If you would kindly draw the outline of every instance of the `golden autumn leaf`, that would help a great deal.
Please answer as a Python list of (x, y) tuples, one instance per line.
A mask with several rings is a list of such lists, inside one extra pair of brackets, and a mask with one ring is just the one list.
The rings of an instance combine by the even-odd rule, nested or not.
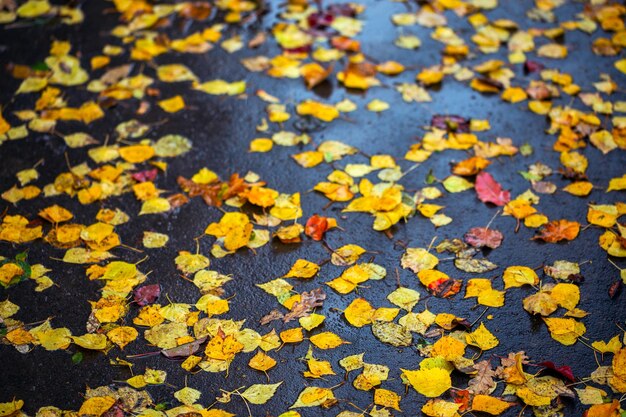
[(310, 337), (310, 341), (317, 347), (324, 350), (328, 349), (332, 349), (346, 343), (350, 343), (343, 340), (337, 335), (331, 332), (323, 332), (318, 334), (317, 334)]
[(409, 370), (401, 369), (403, 378), (419, 393), (427, 397), (438, 397), (451, 388), (452, 384), (449, 372), (440, 368), (433, 368), (431, 369)]
[(290, 409), (296, 408), (320, 406), (327, 402), (335, 399), (334, 394), (331, 389), (326, 388), (312, 387), (307, 387), (302, 391), (301, 391), (298, 397)]
[(473, 399), (471, 405), (472, 411), (482, 412), (497, 416), (501, 414), (509, 408), (515, 404), (508, 402), (501, 400), (501, 399), (486, 395), (476, 395)]
[(505, 289), (513, 287), (520, 287), (524, 285), (536, 285), (539, 283), (539, 279), (537, 275), (534, 270), (528, 267), (524, 266), (511, 266), (506, 268), (503, 275), (503, 280), (505, 285)]
[(499, 340), (481, 323), (480, 325), (474, 332), (466, 334), (466, 342), (470, 345), (475, 346), (483, 350), (487, 350), (492, 349), (499, 345)]

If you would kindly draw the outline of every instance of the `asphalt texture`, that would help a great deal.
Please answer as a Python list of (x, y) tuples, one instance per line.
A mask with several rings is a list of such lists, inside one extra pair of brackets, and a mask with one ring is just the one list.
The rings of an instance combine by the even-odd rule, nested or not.
[[(398, 264), (404, 250), (399, 241), (411, 247), (428, 247), (430, 240), (460, 237), (472, 227), (487, 225), (498, 209), (481, 203), (471, 190), (460, 196), (445, 194), (439, 202), (454, 222), (438, 229), (419, 215), (392, 228), (393, 239), (371, 229), (372, 218), (368, 214), (342, 213), (343, 204), (328, 205), (325, 197), (309, 191), (332, 170), (326, 164), (303, 170), (290, 157), (297, 149), (276, 147), (268, 154), (247, 153), (249, 141), (259, 135), (254, 129), (266, 112), (260, 100), (208, 96), (177, 83), (158, 85), (165, 98), (184, 88), (188, 109), (168, 116), (154, 108), (140, 119), (154, 125), (146, 137), (157, 138), (172, 132), (192, 139), (194, 151), (169, 161), (168, 175), (159, 178), (158, 188), (177, 191), (176, 175), (189, 177), (205, 165), (225, 178), (234, 173), (257, 172), (270, 187), (288, 193), (301, 191), (305, 218), (315, 213), (338, 217), (342, 229), (326, 233), (326, 242), (332, 249), (353, 242), (373, 252), (365, 256), (387, 268), (388, 277), (359, 289), (358, 294), (377, 306), (390, 306), (385, 297), (396, 288), (395, 269), (403, 286), (421, 289), (415, 275)], [(230, 54), (218, 47), (206, 54), (166, 54), (155, 59), (156, 64), (184, 63), (202, 79), (247, 80), (249, 93), (260, 88), (293, 104), (309, 97), (334, 103), (348, 97), (360, 106), (347, 120), (322, 125), (310, 133), (316, 143), (329, 139), (341, 140), (369, 155), (387, 153), (395, 156), (405, 170), (413, 164), (400, 158), (437, 113), (489, 120), (492, 128), (481, 137), (511, 137), (517, 145), (532, 143), (536, 153), (528, 157), (497, 158), (488, 171), (516, 196), (530, 186), (518, 173), (537, 160), (555, 168), (559, 166), (559, 154), (551, 150), (553, 137), (546, 135), (547, 119), (527, 111), (526, 103), (506, 104), (496, 96), (483, 95), (451, 79), (432, 92), (432, 103), (405, 103), (392, 87), (395, 81), (412, 81), (413, 73), (403, 74), (382, 87), (363, 92), (347, 91), (333, 79), (309, 93), (299, 80), (276, 79), (249, 72), (238, 62), (244, 56), (279, 53), (274, 42), (267, 42), (257, 50)], [(78, 223), (90, 224), (101, 207), (120, 208), (132, 215), (130, 222), (116, 229), (126, 245), (140, 247), (142, 232), (149, 229), (170, 235), (167, 247), (138, 253), (120, 248), (113, 250), (120, 258), (134, 263), (148, 255), (140, 270), (152, 271), (147, 282), (162, 284), (162, 299), (194, 304), (199, 296), (196, 286), (180, 278), (173, 261), (179, 250), (196, 251), (195, 237), (223, 214), (197, 197), (178, 211), (161, 215), (136, 216), (141, 205), (131, 193), (86, 206), (62, 196), (11, 205), (0, 201), (0, 209), (34, 218), (39, 210), (56, 202), (73, 212)], [(107, 355), (77, 348), (48, 352), (38, 347), (23, 355), (9, 345), (1, 345), (0, 402), (20, 397), (26, 401), (25, 411), (31, 414), (46, 404), (74, 410), (82, 404), (84, 388), (112, 384), (132, 376), (127, 368), (108, 364), (111, 359), (153, 351), (141, 338), (121, 351), (114, 349)], [(484, 254), (500, 267), (488, 276), (499, 275), (508, 265), (540, 266), (561, 259), (583, 263), (580, 307), (590, 313), (584, 320), (590, 340), (607, 340), (618, 332), (615, 323), (624, 323), (626, 312), (624, 295), (610, 300), (607, 287), (618, 278), (618, 271), (606, 261), (606, 253), (598, 246), (599, 228), (586, 228), (574, 242), (548, 245), (530, 240), (534, 231), (523, 227), (516, 233), (513, 218), (497, 216), (492, 225), (505, 235), (502, 247)], [(23, 246), (0, 242), (0, 254), (11, 257), (27, 248), (30, 261), (45, 264), (57, 286), (36, 294), (33, 281), (0, 291), (0, 299), (8, 299), (22, 307), (16, 317), (28, 323), (53, 317), (54, 326), (66, 326), (75, 334), (83, 334), (90, 311), (89, 300), (97, 300), (101, 283), (87, 280), (82, 266), (55, 261), (64, 253), (40, 241)], [(321, 263), (330, 257), (321, 243), (306, 239), (301, 244), (287, 245), (274, 241), (254, 252), (241, 250), (234, 256), (211, 260), (211, 268), (236, 278), (224, 287), (231, 303), (229, 316), (264, 334), (274, 326), (278, 332), (288, 327), (277, 322), (262, 327), (258, 321), (278, 304), (254, 285), (283, 275), (298, 257)], [(493, 357), (523, 350), (534, 362), (547, 361), (570, 366), (576, 376), (588, 376), (597, 366), (593, 352), (582, 344), (566, 347), (553, 340), (541, 320), (530, 316), (521, 307), (522, 299), (534, 292), (529, 287), (507, 292), (505, 307), (488, 310), (496, 318), (485, 322), (500, 341)], [(365, 352), (365, 362), (383, 364), (392, 368), (392, 377), (384, 386), (403, 395), (401, 415), (417, 415), (425, 399), (402, 385), (398, 368), (415, 369), (421, 358), (413, 347), (400, 349), (378, 342), (368, 326), (358, 329), (347, 324), (341, 312), (356, 295), (342, 296), (326, 287), (327, 298), (321, 311), (327, 317), (322, 329), (335, 332), (351, 343), (316, 355), (331, 362), (339, 375), (313, 384), (330, 387), (344, 381), (337, 361), (350, 354)], [(84, 2), (85, 23), (77, 26), (58, 25), (52, 22), (0, 30), (0, 63), (34, 64), (43, 60), (53, 39), (69, 40), (84, 59), (99, 53), (117, 19), (108, 2)], [(439, 62), (442, 46), (429, 37), (429, 30), (416, 25), (405, 31), (418, 35), (424, 43), (416, 52), (390, 46), (399, 30), (390, 23), (390, 15), (417, 7), (413, 4), (363, 0), (365, 27), (359, 38), (365, 53), (379, 61), (394, 60), (419, 68)], [(149, 367), (168, 371), (167, 385), (148, 388), (155, 401), (175, 404), (171, 394), (186, 384), (203, 392), (203, 403), (210, 404), (222, 389), (229, 390), (254, 383), (267, 383), (266, 376), (247, 367), (250, 355), (237, 355), (228, 374), (188, 373), (180, 370), (180, 362), (157, 355), (132, 360), (136, 374)], [(66, 168), (66, 157), (73, 165), (87, 160), (85, 149), (69, 149), (58, 136), (32, 133), (26, 140), (5, 142), (0, 148), (0, 190), (9, 189), (15, 182), (15, 173), (44, 159), (38, 184), (46, 184)], [(271, 352), (279, 365), (270, 372), (271, 382), (285, 381), (280, 391), (267, 405), (255, 407), (254, 416), (273, 415), (288, 408), (302, 388), (313, 383), (302, 376), (308, 342)], [(609, 58), (595, 56), (588, 46), (595, 37), (576, 31), (560, 39), (573, 51), (569, 59), (546, 63), (570, 74), (586, 90), (604, 71), (622, 83), (625, 75), (617, 73)], [(606, 194), (603, 189), (594, 189), (588, 200), (560, 192), (541, 196), (541, 211), (551, 218), (567, 218), (585, 223), (587, 202), (612, 203), (624, 198), (623, 192)], [(422, 188), (428, 172), (441, 179), (449, 175), (451, 162), (466, 158), (464, 151), (446, 151), (427, 160), (402, 180), (407, 190)], [(583, 150), (589, 161), (588, 178), (595, 184), (623, 174), (626, 158), (620, 149), (606, 158), (593, 146)], [(451, 299), (428, 298), (420, 303), (435, 312), (449, 312), (473, 322), (483, 313), (484, 307), (473, 308), (474, 300), (462, 300), (462, 293)], [(87, 128), (94, 137), (102, 141), (118, 123), (129, 119), (135, 109), (123, 102)], [(0, 102), (8, 109), (28, 107), (29, 97), (12, 95), (20, 83), (6, 73), (0, 79)], [(489, 19), (506, 18), (530, 24), (523, 16), (532, 1), (501, 1), (501, 7), (488, 13)], [(372, 400), (372, 393), (354, 390), (350, 383), (355, 375), (350, 375), (348, 383), (335, 389), (335, 396), (365, 408)], [(245, 38), (274, 23), (280, 2), (272, 2), (264, 19), (244, 28), (228, 28), (225, 34), (243, 33)], [(316, 280), (294, 283), (296, 291), (310, 290), (339, 275), (343, 269), (326, 263)], [(303, 416), (333, 416), (349, 406), (344, 400), (330, 410), (302, 409)], [(365, 104), (375, 97), (389, 102), (392, 108), (380, 114), (364, 111)], [(457, 271), (451, 261), (440, 262), (439, 270), (464, 280), (478, 275)], [(581, 10), (582, 5), (573, 2), (558, 9), (558, 20), (565, 21)], [(565, 399), (565, 416), (579, 416), (583, 411), (577, 402)], [(240, 415), (248, 415), (243, 401), (234, 400), (223, 408)], [(450, 16), (450, 25), (463, 34), (471, 32), (465, 21)], [(80, 90), (68, 100), (77, 106), (91, 95)], [(208, 254), (212, 239), (200, 239), (200, 253)], [(167, 30), (174, 37), (191, 32), (175, 25)], [(518, 65), (512, 67), (518, 81), (530, 79)], [(83, 351), (84, 361), (73, 365), (71, 358), (76, 351)], [(569, 182), (554, 174), (551, 178), (560, 188)], [(79, 129), (67, 123), (60, 130), (65, 134)], [(507, 60), (503, 50), (488, 58)], [(289, 129), (298, 121), (298, 116), (287, 123)], [(355, 156), (352, 161), (366, 162), (364, 157)], [(127, 317), (135, 317), (135, 305)], [(520, 413), (518, 407), (506, 415)]]

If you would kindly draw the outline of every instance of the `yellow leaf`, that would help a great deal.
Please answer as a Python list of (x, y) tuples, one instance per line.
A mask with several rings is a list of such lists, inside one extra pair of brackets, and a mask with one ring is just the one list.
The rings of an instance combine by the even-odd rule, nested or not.
[(305, 407), (311, 407), (323, 405), (325, 402), (330, 401), (335, 399), (334, 394), (331, 389), (326, 388), (312, 387), (306, 387), (299, 395), (296, 401), (289, 409)]
[(474, 184), (464, 178), (454, 175), (444, 178), (443, 184), (444, 188), (448, 191), (452, 193), (456, 193), (465, 191), (474, 187)]
[(322, 361), (311, 357), (307, 359), (307, 363), (309, 370), (304, 372), (304, 376), (308, 378), (319, 378), (326, 375), (335, 375), (331, 365), (328, 361)]
[(606, 228), (612, 227), (616, 223), (618, 215), (620, 215), (617, 210), (617, 207), (613, 205), (590, 205), (588, 211), (587, 216), (587, 220), (592, 224)]
[(539, 279), (535, 271), (528, 267), (524, 266), (509, 266), (504, 272), (503, 276), (503, 280), (505, 285), (505, 289), (513, 287), (520, 287), (527, 284), (530, 285), (536, 285), (539, 283)]
[(567, 283), (557, 283), (550, 291), (550, 297), (560, 306), (568, 310), (573, 310), (577, 305), (580, 300), (580, 291), (578, 286), (573, 284)]
[(441, 395), (451, 388), (452, 384), (449, 372), (440, 368), (432, 368), (434, 369), (421, 370), (409, 370), (401, 369), (403, 378), (419, 393), (427, 397), (437, 397)]
[(116, 401), (116, 399), (110, 396), (105, 396), (101, 397), (91, 397), (86, 400), (81, 406), (78, 412), (79, 415), (98, 417), (100, 416), (110, 409)]
[(289, 271), (283, 278), (311, 278), (316, 275), (320, 268), (317, 264), (311, 262), (304, 259), (298, 259), (294, 264)]
[(571, 345), (575, 344), (578, 338), (586, 333), (586, 327), (581, 323), (571, 318), (546, 318), (543, 319), (546, 322), (552, 338), (565, 345)]
[[(0, 112), (0, 136), (4, 135), (6, 133), (11, 129), (11, 125), (5, 120), (2, 114), (2, 112)], [(1, 143), (1, 139), (0, 141)]]
[[(15, 400), (10, 402), (0, 403), (0, 417), (10, 417), (16, 415), (17, 412), (23, 408), (24, 402), (23, 400)], [(23, 414), (22, 412), (18, 414)]]
[(501, 98), (505, 101), (512, 103), (516, 103), (525, 100), (527, 97), (525, 90), (519, 87), (509, 87), (502, 92)]
[(86, 263), (97, 263), (110, 258), (114, 256), (111, 253), (103, 251), (91, 251), (84, 248), (72, 248), (67, 250), (63, 258), (63, 261), (69, 263), (83, 264)]
[(242, 94), (245, 92), (246, 86), (246, 81), (240, 81), (229, 83), (223, 80), (218, 79), (218, 80), (209, 81), (201, 84), (196, 84), (192, 87), (197, 90), (202, 91), (208, 94), (217, 95), (228, 95), (232, 96)]
[(103, 334), (86, 334), (81, 336), (73, 336), (72, 341), (79, 346), (86, 349), (98, 350), (102, 350), (106, 348), (107, 344), (107, 337)]
[(41, 346), (47, 350), (50, 351), (67, 349), (72, 342), (71, 333), (68, 328), (62, 328), (52, 329), (47, 321), (44, 324), (30, 330), (30, 332)]
[(150, 343), (162, 349), (169, 349), (178, 346), (177, 339), (179, 338), (188, 336), (187, 327), (186, 323), (171, 322), (171, 323), (158, 324), (144, 332), (144, 338)]
[(430, 417), (459, 417), (458, 410), (461, 405), (453, 402), (449, 402), (439, 399), (434, 400), (430, 400), (422, 407), (421, 411), (425, 414)]
[(17, 15), (22, 18), (31, 19), (47, 13), (51, 10), (51, 6), (47, 0), (29, 0), (20, 6), (17, 10)]
[(153, 147), (149, 145), (133, 145), (119, 148), (119, 153), (122, 158), (127, 162), (134, 163), (141, 163), (151, 158), (155, 155), (155, 151)]
[(323, 332), (310, 337), (310, 342), (317, 347), (324, 350), (328, 349), (332, 349), (349, 342), (344, 341), (337, 335), (331, 332)]
[(163, 110), (169, 113), (175, 113), (185, 108), (185, 103), (183, 99), (180, 95), (176, 95), (176, 96), (166, 99), (159, 101), (158, 104)]
[(244, 399), (253, 404), (264, 404), (271, 399), (282, 382), (274, 384), (255, 384), (248, 387), (245, 391), (240, 394)]
[(622, 348), (622, 344), (620, 341), (619, 335), (614, 337), (607, 343), (603, 341), (596, 341), (592, 343), (592, 347), (596, 349), (602, 353), (616, 353)]
[(480, 325), (474, 332), (466, 334), (466, 342), (470, 345), (479, 347), (482, 350), (488, 350), (498, 346), (499, 340), (481, 323)]
[(165, 198), (155, 197), (157, 198), (152, 198), (143, 202), (141, 208), (139, 215), (160, 213), (170, 211), (171, 207), (169, 200)]
[(298, 343), (302, 341), (304, 337), (303, 334), (301, 326), (296, 328), (290, 329), (281, 332), (280, 335), (280, 339), (285, 343)]
[(492, 289), (491, 280), (484, 278), (476, 278), (474, 279), (470, 279), (466, 287), (466, 293), (465, 298), (476, 297), (479, 304), (491, 307), (502, 307), (504, 304), (504, 300), (505, 292)]
[(387, 299), (393, 304), (409, 312), (413, 309), (413, 308), (418, 302), (420, 298), (420, 293), (412, 289), (404, 287), (399, 287), (387, 296)]
[(162, 384), (166, 381), (167, 374), (165, 371), (156, 369), (146, 368), (144, 375), (144, 379), (148, 384), (157, 385)]
[(137, 329), (127, 326), (120, 326), (109, 331), (106, 336), (114, 343), (122, 349), (128, 344), (136, 339), (138, 335)]
[(432, 269), (438, 265), (439, 261), (437, 257), (429, 253), (426, 249), (420, 248), (407, 248), (401, 259), (401, 264), (403, 268), (412, 270), (416, 274), (423, 270)]
[(331, 261), (334, 265), (341, 266), (345, 266), (354, 264), (358, 260), (362, 254), (366, 252), (363, 248), (357, 245), (353, 244), (349, 244), (341, 247), (335, 250), (331, 256)]
[(358, 327), (362, 327), (372, 323), (372, 316), (374, 312), (373, 308), (368, 301), (362, 298), (358, 298), (353, 301), (350, 304), (344, 311), (344, 315), (347, 321), (353, 326)]
[(313, 313), (305, 317), (301, 317), (299, 320), (299, 324), (304, 328), (309, 331), (321, 325), (325, 321), (325, 316)]
[(560, 162), (567, 168), (569, 168), (575, 172), (580, 174), (584, 174), (587, 168), (588, 164), (587, 158), (583, 155), (577, 152), (562, 152), (560, 156)]
[(272, 358), (266, 354), (262, 351), (259, 351), (249, 360), (248, 365), (252, 368), (261, 371), (266, 371), (274, 367), (277, 362)]
[(545, 101), (533, 100), (528, 102), (528, 108), (533, 112), (540, 115), (544, 115), (548, 114), (552, 106), (552, 102), (548, 101)]
[(551, 43), (542, 46), (538, 48), (537, 53), (538, 56), (550, 58), (555, 59), (562, 59), (567, 57), (568, 51), (566, 46), (555, 43)]
[(52, 223), (58, 223), (67, 221), (73, 218), (73, 214), (71, 212), (64, 208), (55, 204), (44, 209), (39, 212), (39, 216), (40, 216)]
[(251, 141), (249, 147), (249, 151), (252, 152), (269, 152), (272, 148), (274, 143), (271, 139), (267, 138), (258, 138)]
[(397, 411), (401, 411), (399, 404), (401, 399), (399, 395), (392, 391), (385, 389), (376, 389), (374, 393), (374, 403), (384, 407), (396, 409)]
[(307, 151), (292, 155), (292, 158), (301, 166), (305, 168), (309, 168), (314, 167), (318, 165), (324, 161), (324, 153), (317, 151)]
[(472, 401), (472, 411), (483, 412), (496, 416), (501, 414), (514, 404), (501, 400), (497, 398), (486, 395), (479, 394), (475, 395)]
[(184, 387), (173, 394), (176, 399), (182, 403), (188, 406), (196, 403), (201, 396), (201, 392), (195, 389), (188, 387)]
[(400, 35), (394, 42), (394, 44), (399, 47), (405, 49), (415, 49), (421, 46), (421, 40), (417, 36), (413, 35)]
[(190, 69), (184, 65), (180, 64), (169, 64), (167, 65), (161, 65), (157, 67), (157, 75), (160, 81), (167, 82), (171, 82), (192, 81), (196, 80), (196, 77)]
[(334, 106), (317, 102), (312, 100), (306, 100), (297, 105), (296, 109), (298, 114), (305, 116), (310, 115), (319, 119), (326, 122), (330, 122), (337, 118), (340, 114), (338, 110)]
[(586, 405), (599, 404), (604, 404), (604, 397), (606, 397), (606, 392), (600, 389), (591, 386), (587, 386), (583, 389), (575, 389), (577, 393), (581, 403)]
[(364, 365), (363, 358), (365, 353), (360, 353), (362, 354), (357, 354), (348, 356), (341, 359), (338, 363), (348, 372), (358, 369), (362, 368)]
[(160, 248), (165, 246), (169, 240), (169, 236), (165, 234), (154, 232), (144, 231), (142, 242), (143, 246), (147, 248)]
[(195, 254), (195, 255), (185, 251), (181, 251), (175, 259), (176, 264), (178, 269), (187, 274), (196, 272), (200, 270), (208, 267), (210, 263), (208, 258), (203, 255), (199, 254)]
[(449, 361), (453, 361), (458, 359), (462, 357), (465, 352), (466, 347), (464, 343), (450, 336), (443, 336), (436, 342), (432, 346), (432, 356), (439, 356)]
[(209, 317), (216, 315), (223, 314), (229, 311), (229, 304), (228, 300), (219, 297), (213, 294), (209, 293), (204, 295), (196, 301), (195, 307), (199, 310), (204, 312), (209, 315)]
[(382, 112), (386, 110), (390, 107), (388, 103), (378, 99), (375, 99), (371, 101), (366, 105), (367, 110), (374, 112)]

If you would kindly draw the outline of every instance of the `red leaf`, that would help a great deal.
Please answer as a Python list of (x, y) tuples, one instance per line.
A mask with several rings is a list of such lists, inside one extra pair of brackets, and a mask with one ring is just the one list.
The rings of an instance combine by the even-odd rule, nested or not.
[(487, 172), (482, 172), (477, 175), (475, 186), (478, 198), (485, 203), (492, 203), (499, 206), (503, 206), (510, 201), (510, 192), (507, 190), (503, 190), (500, 184)]
[(314, 240), (319, 241), (323, 239), (325, 233), (328, 228), (328, 222), (327, 217), (320, 216), (315, 214), (309, 218), (305, 226), (305, 234), (310, 237)]
[(159, 284), (155, 284), (151, 285), (148, 285), (138, 288), (134, 291), (134, 301), (140, 306), (144, 306), (155, 302), (158, 298), (160, 296), (161, 288)]
[(616, 281), (610, 285), (608, 292), (610, 298), (613, 299), (617, 297), (621, 292), (622, 290), (623, 284), (622, 280), (618, 280)]
[(465, 234), (464, 239), (467, 243), (474, 247), (480, 248), (483, 247), (488, 247), (494, 249), (500, 246), (503, 240), (503, 236), (501, 232), (497, 230), (486, 228), (488, 227), (476, 227), (471, 229)]
[(137, 172), (132, 174), (131, 177), (136, 181), (140, 182), (153, 181), (157, 176), (158, 172), (156, 168), (154, 169), (146, 170)]
[(450, 278), (442, 278), (437, 280), (430, 283), (427, 288), (429, 292), (433, 295), (437, 297), (444, 298), (448, 298), (453, 296), (457, 294), (460, 290), (462, 286), (462, 281)]
[(554, 363), (550, 361), (545, 361), (538, 364), (556, 372), (571, 382), (575, 382), (576, 380), (571, 367), (565, 365), (561, 366), (558, 366)]
[(451, 392), (453, 400), (455, 403), (460, 405), (459, 412), (463, 412), (469, 409), (470, 405), (470, 393), (467, 389), (463, 390), (453, 389)]

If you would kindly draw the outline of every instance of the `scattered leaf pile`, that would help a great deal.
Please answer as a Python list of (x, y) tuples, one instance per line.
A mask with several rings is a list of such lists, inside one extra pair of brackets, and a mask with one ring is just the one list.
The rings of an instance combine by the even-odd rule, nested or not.
[[(201, 417), (326, 415), (340, 417), (507, 415), (617, 417), (626, 415), (626, 336), (622, 289), (626, 281), (626, 189), (625, 6), (619, 2), (600, 0), (571, 3), (561, 0), (519, 1), (457, 0), (357, 2), (216, 0), (171, 3), (133, 0), (52, 3), (47, 0), (0, 0), (0, 23), (7, 38), (40, 34), (37, 58), (6, 63), (0, 130), (1, 185), (0, 254), (0, 351), (43, 357), (69, 367), (108, 366), (100, 387), (65, 393), (74, 410), (61, 403), (41, 407), (47, 387), (35, 385), (37, 399), (4, 385), (0, 416)], [(86, 310), (82, 323), (66, 323), (53, 305), (69, 290), (77, 310)], [(434, 110), (457, 94), (468, 114)], [(362, 132), (380, 128), (395, 134), (367, 144)], [(243, 143), (214, 128), (217, 119), (244, 138)], [(497, 103), (500, 115), (485, 116), (480, 103)], [(88, 43), (71, 29), (92, 26)], [(412, 126), (410, 136), (394, 126), (402, 117)], [(613, 321), (604, 319), (601, 308), (612, 311)], [(24, 302), (24, 292), (43, 305)]]

